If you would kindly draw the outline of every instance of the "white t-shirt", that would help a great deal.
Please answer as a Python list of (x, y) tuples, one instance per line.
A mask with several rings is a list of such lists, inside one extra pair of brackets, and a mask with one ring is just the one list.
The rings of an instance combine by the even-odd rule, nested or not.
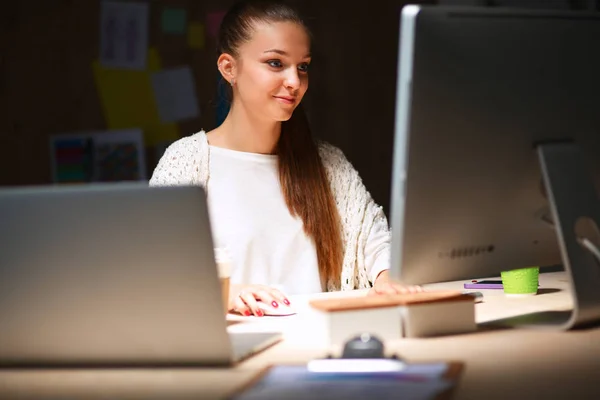
[(291, 216), (284, 199), (279, 182), (277, 156), (242, 152), (210, 146), (210, 177), (207, 190), (209, 211), (215, 246), (226, 247), (232, 259), (231, 284), (261, 284), (279, 288), (286, 294), (314, 293), (323, 291), (318, 270), (318, 262), (314, 242), (304, 233), (302, 219)]
[[(368, 289), (380, 272), (390, 267), (390, 256), (391, 234), (383, 209), (373, 200), (356, 171), (340, 150), (324, 142), (319, 142), (319, 154), (327, 172), (331, 188), (339, 213), (344, 243), (344, 257), (339, 281), (332, 279), (327, 282), (327, 290)], [(205, 131), (200, 132), (180, 139), (168, 147), (153, 173), (149, 183), (154, 186), (199, 185), (208, 190), (211, 185), (217, 185), (218, 193), (209, 193), (213, 200), (213, 208), (223, 208), (214, 212), (214, 225), (219, 228), (222, 243), (227, 239), (227, 226), (240, 230), (238, 223), (255, 222), (240, 211), (270, 217), (263, 222), (267, 223), (273, 219), (269, 208), (271, 199), (255, 193), (264, 182), (257, 182), (258, 170), (247, 174), (243, 161), (231, 155), (227, 157), (227, 151), (217, 154), (217, 166), (213, 163)], [(237, 258), (242, 261), (238, 276), (245, 279), (248, 275), (245, 271), (252, 264), (246, 264), (245, 250), (253, 260), (258, 253), (250, 247), (239, 245)], [(284, 274), (276, 274), (292, 282), (290, 287), (295, 287), (296, 279), (306, 279), (306, 269), (302, 269), (298, 276), (288, 275), (290, 271), (287, 264), (268, 263), (271, 267), (284, 269)], [(231, 199), (230, 193), (240, 193), (245, 196), (245, 191), (250, 191), (255, 206), (246, 206), (251, 200), (240, 199), (244, 206), (242, 210), (235, 209), (230, 211), (226, 206), (230, 203), (237, 207), (237, 198)], [(287, 244), (276, 234), (273, 243), (263, 246), (261, 251), (269, 252)], [(275, 196), (274, 166), (272, 166), (271, 183), (271, 195)], [(249, 236), (246, 240), (253, 240), (251, 227), (244, 230)], [(237, 221), (229, 212), (243, 216)], [(251, 176), (252, 185), (246, 184), (247, 175)], [(231, 163), (239, 163), (242, 167), (237, 168)], [(258, 155), (258, 159), (273, 158)], [(274, 229), (278, 231), (280, 227), (272, 223)], [(265, 263), (255, 263), (265, 269)], [(242, 168), (238, 178), (236, 170)], [(238, 247), (234, 241), (231, 247)], [(226, 169), (218, 168), (218, 163)], [(212, 174), (216, 175), (216, 184)], [(227, 175), (233, 178), (227, 181)], [(247, 160), (248, 165), (254, 164)]]

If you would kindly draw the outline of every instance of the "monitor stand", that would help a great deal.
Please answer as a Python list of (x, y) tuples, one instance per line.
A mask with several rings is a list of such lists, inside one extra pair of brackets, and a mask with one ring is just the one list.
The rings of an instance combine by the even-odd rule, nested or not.
[(600, 324), (600, 253), (599, 249), (600, 201), (584, 160), (584, 155), (576, 144), (571, 142), (540, 143), (537, 148), (543, 179), (565, 271), (569, 279), (570, 289), (573, 299), (573, 311), (556, 311), (533, 313), (495, 321), (490, 321), (487, 325), (521, 328), (550, 328), (566, 330), (592, 325)]

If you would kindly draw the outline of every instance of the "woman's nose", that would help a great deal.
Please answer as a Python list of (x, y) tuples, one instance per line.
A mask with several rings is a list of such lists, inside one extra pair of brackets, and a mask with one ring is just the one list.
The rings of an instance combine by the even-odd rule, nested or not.
[(297, 72), (293, 71), (288, 74), (284, 83), (285, 87), (294, 90), (294, 91), (298, 89), (300, 85), (300, 80)]

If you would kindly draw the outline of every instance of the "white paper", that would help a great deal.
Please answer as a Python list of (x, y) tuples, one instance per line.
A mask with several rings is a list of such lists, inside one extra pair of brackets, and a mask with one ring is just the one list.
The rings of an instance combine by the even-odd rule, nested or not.
[(100, 22), (100, 62), (102, 66), (109, 68), (136, 69), (141, 70), (146, 68), (146, 63), (148, 43), (148, 21), (149, 11), (147, 3), (102, 1), (101, 5)]
[(191, 69), (187, 66), (159, 71), (152, 74), (151, 78), (158, 110), (161, 121), (165, 123), (175, 122), (187, 119), (196, 118), (199, 114), (199, 110), (197, 98), (195, 90), (195, 84)]

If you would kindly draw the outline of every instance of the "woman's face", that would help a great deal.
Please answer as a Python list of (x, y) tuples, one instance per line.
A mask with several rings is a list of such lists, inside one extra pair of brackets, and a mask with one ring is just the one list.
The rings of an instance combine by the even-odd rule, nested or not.
[(308, 87), (308, 66), (310, 62), (310, 40), (303, 26), (290, 22), (279, 22), (277, 23), (257, 23), (251, 40), (241, 45), (238, 50), (234, 103), (237, 103), (257, 117), (270, 121), (287, 121), (302, 99)]

